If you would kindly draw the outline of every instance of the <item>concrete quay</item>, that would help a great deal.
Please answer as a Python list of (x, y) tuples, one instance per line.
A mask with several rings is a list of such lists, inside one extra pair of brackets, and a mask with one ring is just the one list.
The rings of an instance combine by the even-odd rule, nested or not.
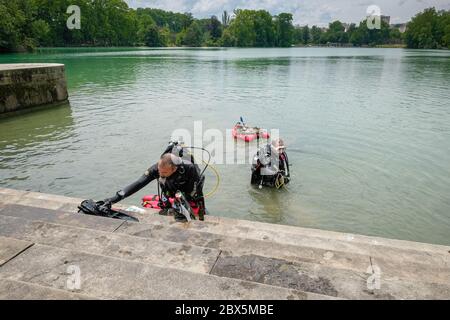
[(62, 64), (31, 64), (0, 64), (0, 114), (10, 114), (35, 107), (49, 105), (67, 101), (68, 97), (67, 85), (65, 73), (65, 66)]
[[(161, 217), (153, 210), (147, 210), (143, 213), (129, 213), (140, 219), (138, 223), (77, 214), (77, 205), (83, 200), (47, 194), (0, 188), (0, 299), (224, 299), (280, 299), (284, 300), (327, 299), (450, 299), (450, 247), (445, 246), (294, 227), (208, 216), (205, 222), (176, 223), (172, 217)], [(119, 208), (126, 210), (129, 206), (120, 204)]]

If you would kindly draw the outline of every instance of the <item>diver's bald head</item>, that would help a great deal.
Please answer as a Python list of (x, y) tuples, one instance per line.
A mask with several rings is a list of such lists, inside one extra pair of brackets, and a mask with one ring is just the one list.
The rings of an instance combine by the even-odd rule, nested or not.
[(158, 163), (158, 169), (160, 176), (160, 177), (165, 178), (169, 177), (174, 173), (175, 173), (177, 169), (177, 165), (181, 160), (180, 158), (170, 153), (169, 153), (162, 156)]

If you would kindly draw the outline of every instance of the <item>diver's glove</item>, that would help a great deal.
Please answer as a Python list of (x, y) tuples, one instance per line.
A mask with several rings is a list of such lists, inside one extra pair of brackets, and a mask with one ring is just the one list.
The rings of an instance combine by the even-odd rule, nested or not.
[(99, 205), (105, 206), (109, 208), (111, 208), (112, 205), (119, 202), (125, 198), (123, 193), (124, 192), (120, 191), (116, 193), (116, 195), (110, 198), (108, 198), (98, 203), (101, 204)]

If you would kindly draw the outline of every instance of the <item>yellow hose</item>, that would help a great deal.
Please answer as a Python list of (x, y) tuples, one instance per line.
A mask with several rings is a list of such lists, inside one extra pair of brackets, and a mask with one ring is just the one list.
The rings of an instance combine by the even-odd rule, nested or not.
[[(212, 191), (205, 195), (205, 199), (206, 198), (210, 197), (216, 193), (219, 187), (220, 183), (220, 175), (218, 171), (214, 166), (210, 165), (207, 166), (213, 171), (216, 176), (217, 180), (216, 184)], [(206, 166), (208, 164), (203, 160), (203, 162)]]
[[(203, 160), (202, 159), (203, 164), (212, 170), (216, 176), (217, 180), (216, 184), (212, 191), (205, 195), (204, 196), (205, 198), (209, 198), (210, 197), (216, 193), (219, 187), (221, 179), (220, 180), (220, 175), (218, 171), (215, 167)], [(188, 151), (187, 151), (189, 155), (193, 157), (192, 153), (191, 153)]]

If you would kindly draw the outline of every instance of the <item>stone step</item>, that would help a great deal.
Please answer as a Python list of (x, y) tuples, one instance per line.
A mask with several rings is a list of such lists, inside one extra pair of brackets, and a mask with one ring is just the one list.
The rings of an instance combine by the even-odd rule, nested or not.
[(279, 299), (283, 300), (294, 299), (327, 299), (331, 297), (302, 292), (297, 290), (277, 287), (251, 282), (196, 273), (180, 270), (163, 268), (156, 266), (109, 257), (94, 255), (73, 250), (68, 250), (36, 244), (0, 268), (0, 278), (8, 280), (19, 281), (49, 288), (68, 291), (67, 284), (74, 280), (71, 270), (78, 270), (80, 277), (80, 287), (73, 292), (92, 297), (103, 299), (156, 299), (173, 300), (194, 299), (203, 300), (207, 299), (216, 300), (248, 299), (253, 300)]
[(252, 255), (239, 255), (222, 253), (214, 267), (212, 274), (224, 277), (239, 279), (309, 292), (353, 300), (358, 299), (370, 300), (371, 299), (394, 300), (417, 299), (438, 299), (447, 300), (450, 295), (450, 283), (428, 283), (421, 281), (414, 281), (389, 277), (375, 269), (370, 275), (347, 270), (339, 270), (315, 264), (290, 262), (283, 260)]
[[(127, 235), (55, 224), (50, 223), (0, 215), (0, 235), (31, 242), (60, 248), (71, 249), (92, 254), (112, 257), (170, 268), (208, 274), (217, 260), (220, 251), (216, 249), (206, 248), (161, 240), (139, 238)], [(26, 246), (26, 242), (16, 241), (15, 250), (9, 256)], [(0, 254), (3, 244), (2, 237), (0, 239)], [(10, 242), (6, 242), (7, 247)]]
[[(318, 264), (325, 264), (337, 269), (346, 269), (364, 273), (368, 270), (375, 261), (385, 274), (392, 277), (407, 278), (439, 283), (447, 283), (450, 276), (450, 254), (441, 255), (415, 250), (410, 250), (379, 246), (366, 246), (332, 240), (326, 240), (313, 237), (294, 235), (298, 241), (288, 241), (291, 243), (281, 243), (269, 240), (262, 240), (258, 237), (245, 237), (246, 233), (230, 232), (225, 229), (217, 228), (211, 229), (200, 222), (193, 222), (189, 224), (169, 223), (159, 223), (159, 217), (151, 223), (137, 223), (125, 222), (116, 232), (147, 238), (161, 239), (229, 251), (243, 255), (256, 254), (261, 256), (272, 257), (295, 262), (308, 262)], [(429, 272), (423, 273), (424, 268)]]
[(93, 300), (93, 298), (84, 295), (78, 294), (56, 289), (53, 289), (34, 284), (27, 283), (19, 281), (0, 279), (0, 300)]
[[(238, 220), (222, 217), (207, 216), (206, 221), (196, 225), (208, 232), (231, 235), (236, 234), (257, 240), (272, 241), (283, 244), (291, 244), (295, 245), (301, 241), (306, 237), (317, 238), (320, 242), (324, 239), (328, 240), (336, 240), (341, 246), (340, 251), (346, 248), (351, 252), (358, 252), (362, 251), (366, 252), (367, 245), (372, 248), (378, 246), (382, 249), (376, 251), (370, 255), (375, 255), (377, 251), (384, 251), (385, 248), (390, 248), (403, 249), (417, 251), (426, 251), (435, 254), (442, 255), (446, 260), (450, 259), (450, 246), (445, 246), (407, 241), (372, 237), (362, 235), (350, 234), (290, 226), (271, 224), (253, 221)], [(18, 198), (22, 199), (21, 204), (26, 205), (71, 212), (76, 212), (78, 206), (82, 199), (78, 199), (60, 196), (56, 196), (33, 192), (26, 192), (17, 190), (0, 188), (0, 203), (6, 204), (11, 203), (16, 203)], [(173, 218), (161, 217), (155, 215), (156, 210), (147, 210), (147, 214), (130, 213), (145, 223), (173, 224)], [(124, 204), (118, 204), (116, 207), (123, 209), (130, 207)]]
[[(237, 233), (218, 228), (210, 230), (209, 226), (199, 222), (194, 222), (190, 224), (183, 224), (175, 223), (172, 218), (163, 217), (156, 215), (149, 215), (145, 217), (146, 224), (140, 223), (125, 223), (118, 220), (82, 215), (63, 213), (51, 210), (23, 206), (9, 205), (0, 210), (0, 215), (6, 215), (40, 221), (44, 221), (72, 226), (111, 231), (122, 225), (118, 232), (134, 236), (179, 243), (181, 245), (196, 246), (227, 251), (242, 255), (256, 254), (260, 256), (271, 257), (294, 262), (306, 262), (320, 264), (325, 264), (333, 268), (351, 270), (361, 273), (367, 272), (374, 260), (377, 265), (387, 276), (416, 279), (422, 281), (441, 283), (446, 283), (450, 275), (450, 269), (438, 259), (426, 255), (425, 260), (408, 261), (408, 259), (392, 260), (392, 255), (386, 258), (380, 257), (371, 257), (366, 254), (356, 253), (327, 248), (323, 249), (312, 246), (293, 245), (281, 244), (273, 242), (236, 237)], [(17, 228), (17, 224), (2, 228), (10, 231)], [(401, 251), (398, 257), (408, 256), (405, 252)], [(211, 233), (196, 230), (209, 230), (218, 233)], [(429, 272), (423, 274), (424, 264)], [(220, 230), (224, 230), (225, 235), (219, 234)], [(4, 219), (3, 226), (8, 222)]]
[(43, 208), (11, 204), (7, 204), (0, 208), (0, 215), (27, 219), (30, 220), (54, 223), (58, 224), (105, 231), (112, 232), (119, 228), (125, 221), (94, 216), (58, 211)]
[[(29, 240), (39, 244), (68, 249), (104, 256), (108, 256), (165, 267), (181, 269), (202, 273), (207, 273), (211, 271), (218, 258), (220, 251), (213, 249), (206, 249), (207, 251), (215, 251), (205, 259), (192, 259), (192, 253), (190, 259), (182, 259), (178, 256), (181, 250), (190, 250), (191, 246), (179, 244), (175, 251), (173, 242), (160, 241), (86, 229), (64, 226), (19, 218), (6, 216), (0, 216), (0, 234)], [(303, 291), (338, 297), (338, 293), (335, 289), (323, 288), (320, 281), (303, 281), (299, 278), (291, 278), (290, 283), (298, 289), (303, 288)], [(220, 274), (220, 268), (215, 268), (215, 274), (219, 276), (230, 276), (227, 274)], [(202, 247), (194, 256), (201, 256), (205, 251)], [(342, 292), (341, 297), (349, 296), (348, 292)], [(287, 274), (273, 273), (281, 278)], [(273, 260), (260, 257), (266, 263)], [(242, 270), (242, 265), (238, 264), (235, 269)], [(309, 264), (302, 264), (309, 266), (309, 271), (314, 270)], [(359, 283), (355, 288), (360, 288), (363, 283)], [(273, 284), (280, 285), (285, 285), (281, 282)], [(1, 228), (4, 224), (8, 228)], [(309, 278), (313, 279), (314, 275), (312, 274)], [(258, 282), (257, 278), (251, 280)], [(246, 261), (240, 261), (245, 265)], [(283, 262), (289, 264), (288, 260)]]
[[(364, 252), (368, 246), (372, 248), (376, 247), (425, 252), (441, 255), (450, 261), (450, 246), (446, 246), (423, 243), (366, 236), (362, 235), (350, 234), (291, 226), (271, 224), (259, 222), (242, 220), (238, 220), (222, 217), (217, 217), (207, 216), (205, 222), (195, 221), (191, 222), (191, 228), (198, 230), (217, 234), (230, 235), (238, 235), (242, 237), (258, 240), (271, 241), (282, 244), (291, 244), (296, 245), (306, 238), (331, 241), (340, 244), (344, 250), (346, 246), (353, 252), (357, 252), (360, 247)], [(172, 217), (158, 216), (153, 209), (146, 214), (131, 213), (139, 219), (141, 223), (168, 225), (172, 226), (177, 224)]]
[[(333, 251), (320, 252), (316, 249), (285, 245), (281, 246), (273, 243), (213, 234), (203, 232), (164, 226), (156, 226), (132, 223), (125, 223), (115, 232), (125, 232), (140, 237), (147, 237), (159, 239), (166, 239), (221, 249), (222, 253), (212, 272), (217, 275), (235, 278), (242, 276), (252, 276), (245, 280), (267, 283), (277, 286), (283, 286), (294, 287), (303, 291), (330, 295), (337, 294), (337, 297), (348, 299), (384, 299), (388, 298), (411, 299), (418, 297), (429, 299), (436, 296), (433, 290), (439, 289), (441, 293), (438, 297), (442, 298), (450, 295), (449, 281), (450, 270), (416, 263), (394, 263), (389, 260), (375, 259), (370, 257)], [(367, 290), (367, 281), (377, 267), (380, 271), (381, 281), (390, 285), (383, 287), (384, 291), (374, 290)], [(218, 271), (228, 267), (236, 273), (223, 273)], [(253, 263), (249, 257), (256, 259), (262, 263)], [(224, 260), (225, 267), (218, 270)], [(227, 256), (233, 256), (235, 260), (229, 260)], [(263, 270), (259, 273), (255, 272), (259, 269)], [(277, 280), (273, 282), (264, 282), (268, 281)]]
[(47, 209), (69, 211), (71, 212), (76, 211), (77, 206), (81, 203), (82, 199), (73, 198), (56, 195), (51, 195), (43, 193), (17, 190), (12, 189), (0, 188), (0, 203), (4, 205), (7, 204), (20, 204), (28, 206), (32, 206)]
[[(370, 244), (359, 240), (353, 241), (348, 235), (338, 234), (321, 234), (319, 230), (305, 231), (290, 226), (286, 232), (271, 225), (256, 227), (252, 222), (249, 226), (239, 221), (220, 223), (221, 217), (215, 223), (213, 218), (208, 217), (207, 223), (193, 222), (189, 224), (174, 223), (172, 218), (161, 217), (151, 214), (139, 215), (142, 223), (121, 223), (115, 232), (129, 234), (137, 237), (196, 245), (222, 250), (212, 271), (215, 275), (281, 287), (297, 289), (345, 298), (360, 299), (382, 298), (415, 299), (442, 299), (450, 296), (448, 285), (448, 256), (442, 252), (442, 247), (432, 245), (421, 247), (408, 242), (402, 247), (395, 243), (390, 247), (390, 240), (381, 239), (385, 242), (381, 245), (370, 237)], [(376, 290), (367, 290), (367, 280), (373, 271), (381, 265), (381, 288)], [(40, 215), (57, 216), (64, 213), (43, 210), (32, 219)], [(75, 221), (87, 216), (73, 215)], [(7, 263), (6, 267), (17, 259), (21, 255)], [(66, 206), (61, 198), (60, 208)], [(372, 266), (369, 271), (363, 265)], [(22, 215), (27, 216), (27, 208)], [(89, 227), (95, 229), (95, 224)], [(52, 228), (51, 235), (55, 232)]]
[(33, 245), (33, 243), (28, 241), (24, 241), (16, 239), (5, 237), (0, 236), (0, 267), (2, 266), (15, 257)]

